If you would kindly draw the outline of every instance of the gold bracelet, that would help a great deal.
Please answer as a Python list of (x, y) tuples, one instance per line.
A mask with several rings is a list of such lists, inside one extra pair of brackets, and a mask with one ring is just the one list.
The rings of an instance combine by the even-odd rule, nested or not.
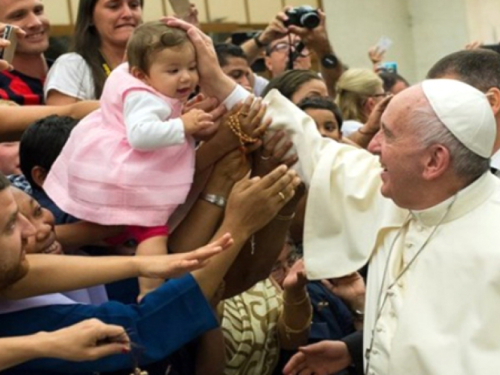
[(308, 318), (305, 324), (299, 329), (294, 329), (290, 327), (286, 324), (285, 319), (282, 312), (281, 318), (283, 326), (285, 330), (285, 333), (289, 341), (290, 339), (291, 341), (290, 334), (296, 334), (301, 333), (310, 328), (312, 321), (313, 315), (313, 311), (311, 307), (309, 318), (308, 316)]
[(295, 306), (303, 304), (305, 301), (309, 301), (309, 296), (307, 292), (305, 292), (305, 294), (304, 298), (297, 302), (298, 301), (292, 302), (288, 302), (284, 297), (284, 292), (282, 297), (283, 303), (291, 306)]
[(274, 218), (277, 220), (284, 221), (288, 221), (292, 220), (295, 216), (295, 212), (290, 215), (283, 215), (277, 214)]

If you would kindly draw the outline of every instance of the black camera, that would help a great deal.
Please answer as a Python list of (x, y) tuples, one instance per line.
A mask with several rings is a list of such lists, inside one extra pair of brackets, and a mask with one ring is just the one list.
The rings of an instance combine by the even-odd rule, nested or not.
[(288, 16), (288, 20), (284, 22), (284, 25), (288, 27), (288, 26), (293, 25), (300, 27), (304, 27), (309, 29), (313, 29), (317, 27), (320, 23), (320, 19), (318, 11), (310, 6), (300, 6), (286, 11), (286, 15)]

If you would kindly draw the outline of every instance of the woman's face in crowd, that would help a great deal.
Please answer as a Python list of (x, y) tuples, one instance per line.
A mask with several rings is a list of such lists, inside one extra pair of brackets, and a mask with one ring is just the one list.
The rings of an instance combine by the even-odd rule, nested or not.
[(330, 138), (337, 141), (341, 141), (341, 134), (338, 123), (334, 115), (330, 110), (324, 109), (309, 108), (305, 110), (305, 111), (315, 122), (319, 132), (323, 137)]
[(102, 42), (106, 44), (116, 45), (125, 47), (127, 42), (135, 28), (141, 23), (142, 15), (142, 9), (140, 0), (98, 0), (95, 6), (93, 16), (93, 23), (99, 34)]
[(328, 91), (326, 85), (323, 80), (319, 79), (313, 79), (305, 83), (300, 86), (291, 97), (291, 101), (295, 104), (297, 104), (304, 99), (308, 97), (312, 97), (319, 96), (324, 97), (328, 96)]
[(12, 189), (14, 194), (14, 198), (19, 208), (20, 213), (31, 223), (35, 230), (35, 234), (28, 238), (28, 242), (26, 248), (26, 252), (31, 253), (63, 254), (62, 247), (56, 239), (54, 228), (54, 217), (50, 211), (40, 206), (39, 203), (27, 194), (18, 189)]

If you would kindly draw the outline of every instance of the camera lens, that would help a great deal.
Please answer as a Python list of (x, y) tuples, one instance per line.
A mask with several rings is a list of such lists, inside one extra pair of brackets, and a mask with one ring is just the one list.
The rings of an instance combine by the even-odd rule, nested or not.
[(314, 12), (308, 12), (301, 16), (300, 21), (301, 24), (305, 27), (310, 29), (314, 29), (315, 28), (319, 25), (320, 21), (319, 16)]

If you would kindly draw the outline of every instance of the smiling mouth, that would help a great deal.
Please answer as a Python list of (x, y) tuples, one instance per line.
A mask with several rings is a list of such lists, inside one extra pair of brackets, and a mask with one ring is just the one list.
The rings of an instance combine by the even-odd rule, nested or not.
[(42, 32), (35, 33), (28, 35), (25, 36), (26, 41), (27, 40), (36, 39), (43, 37), (45, 35), (45, 31), (40, 31)]

